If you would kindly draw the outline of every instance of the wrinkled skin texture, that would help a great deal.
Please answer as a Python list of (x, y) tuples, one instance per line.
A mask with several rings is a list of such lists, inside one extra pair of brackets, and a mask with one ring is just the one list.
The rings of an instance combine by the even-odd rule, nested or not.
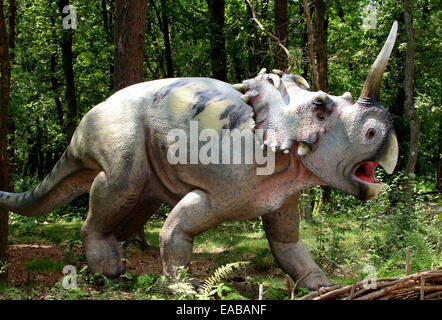
[[(330, 284), (325, 275), (315, 263), (307, 249), (299, 238), (299, 217), (296, 211), (298, 195), (301, 190), (316, 185), (330, 185), (345, 191), (362, 200), (370, 199), (380, 191), (379, 183), (374, 180), (373, 172), (378, 163), (391, 172), (397, 161), (397, 144), (388, 114), (373, 97), (354, 103), (347, 94), (340, 97), (306, 90), (305, 85), (292, 75), (270, 75), (265, 72), (247, 81), (239, 88), (217, 80), (205, 78), (184, 78), (159, 80), (137, 84), (119, 91), (87, 113), (76, 130), (69, 146), (50, 174), (35, 188), (23, 193), (0, 192), (0, 206), (26, 216), (34, 216), (52, 211), (83, 193), (90, 193), (88, 216), (81, 229), (81, 236), (90, 272), (116, 277), (125, 271), (123, 255), (119, 242), (128, 238), (152, 216), (161, 203), (166, 203), (173, 207), (160, 233), (160, 248), (164, 274), (173, 277), (178, 266), (190, 267), (193, 238), (224, 221), (241, 220), (261, 216), (272, 253), (283, 270), (296, 280), (303, 276), (300, 286), (312, 289)], [(167, 160), (167, 153), (174, 141), (167, 137), (170, 130), (178, 128), (189, 134), (191, 119), (198, 122), (199, 130), (212, 129), (221, 134), (221, 129), (242, 129), (259, 128), (270, 129), (263, 138), (269, 152), (275, 152), (275, 169), (272, 175), (256, 175), (257, 164), (170, 164)], [(371, 86), (367, 86), (367, 95), (372, 94)]]

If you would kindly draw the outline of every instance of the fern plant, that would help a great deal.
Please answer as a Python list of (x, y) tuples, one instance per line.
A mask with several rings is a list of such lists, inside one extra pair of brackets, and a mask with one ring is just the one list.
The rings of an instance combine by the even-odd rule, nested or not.
[(0, 275), (5, 274), (9, 265), (11, 265), (6, 261), (0, 261)]
[(405, 271), (405, 248), (409, 248), (411, 252), (411, 271), (438, 268), (442, 266), (442, 258), (434, 249), (432, 245), (419, 233), (415, 232), (405, 232), (404, 242), (403, 247), (394, 254), (379, 267), (379, 274), (386, 276), (397, 276), (402, 275)]
[(227, 264), (216, 269), (213, 275), (206, 279), (200, 289), (198, 295), (203, 298), (208, 297), (212, 295), (217, 292), (217, 288), (222, 282), (225, 279), (236, 269), (248, 263), (249, 262), (245, 262), (241, 261)]
[(187, 268), (180, 267), (174, 271), (176, 277), (172, 282), (162, 281), (160, 279), (151, 287), (151, 293), (163, 295), (167, 295), (168, 291), (173, 293), (173, 298), (177, 300), (209, 300), (211, 296), (217, 293), (221, 296), (223, 292), (231, 291), (223, 282), (233, 271), (248, 262), (236, 262), (227, 264), (216, 269), (212, 276), (206, 279), (202, 285), (196, 290), (194, 285), (191, 283), (195, 280), (190, 278)]

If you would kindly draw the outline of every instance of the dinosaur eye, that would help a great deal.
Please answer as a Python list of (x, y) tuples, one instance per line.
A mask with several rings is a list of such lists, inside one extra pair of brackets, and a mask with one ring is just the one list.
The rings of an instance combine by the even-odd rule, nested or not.
[(318, 114), (317, 112), (317, 116), (316, 114), (318, 120), (320, 121), (324, 121), (326, 117), (325, 113), (321, 112), (319, 112)]
[(376, 133), (375, 129), (372, 128), (368, 129), (368, 130), (366, 134), (367, 139), (372, 140), (376, 134)]

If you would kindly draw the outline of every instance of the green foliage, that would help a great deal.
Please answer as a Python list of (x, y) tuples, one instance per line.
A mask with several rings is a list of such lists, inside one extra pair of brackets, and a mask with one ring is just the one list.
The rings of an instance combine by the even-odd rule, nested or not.
[[(426, 194), (427, 191), (434, 190), (434, 185), (426, 179), (415, 176), (406, 176), (398, 171), (391, 179), (381, 178), (385, 181), (389, 181), (388, 185), (378, 197), (366, 203), (361, 203), (350, 196), (339, 191), (332, 191), (332, 203), (324, 204), (320, 213), (315, 216), (315, 224), (311, 227), (314, 231), (315, 244), (312, 251), (316, 260), (326, 271), (339, 277), (343, 276), (360, 279), (362, 268), (367, 265), (373, 266), (377, 271), (377, 276), (396, 276), (405, 274), (405, 251), (407, 247), (410, 251), (412, 271), (442, 267), (441, 224), (438, 217), (437, 204), (440, 200), (440, 194)], [(407, 191), (407, 182), (412, 188), (413, 200), (410, 207), (409, 193)]]
[(54, 261), (48, 258), (49, 257), (45, 257), (43, 258), (31, 258), (25, 267), (25, 270), (38, 272), (41, 271), (61, 271), (63, 268), (65, 264), (61, 261)]
[(267, 271), (272, 268), (276, 267), (277, 265), (273, 257), (269, 248), (264, 248), (266, 249), (259, 250), (257, 254), (253, 257), (252, 262), (254, 268), (258, 271), (263, 271), (261, 272)]
[(403, 241), (403, 248), (390, 255), (387, 260), (382, 263), (378, 271), (378, 275), (387, 277), (392, 276), (401, 276), (405, 275), (405, 270), (406, 258), (405, 248), (410, 248), (410, 261), (411, 272), (415, 272), (421, 270), (437, 268), (442, 266), (442, 255), (435, 250), (431, 243), (425, 240), (425, 236), (419, 233), (406, 232)]
[(147, 292), (152, 288), (155, 283), (159, 280), (160, 276), (153, 274), (145, 274), (135, 277), (134, 276), (131, 280), (134, 287), (134, 288), (141, 289), (145, 290)]
[[(415, 176), (408, 177), (398, 171), (391, 177), (376, 173), (389, 186), (375, 199), (363, 204), (343, 192), (333, 190), (331, 203), (323, 203), (321, 188), (313, 188), (309, 195), (302, 197), (302, 206), (309, 201), (314, 203), (314, 225), (302, 224), (302, 237), (310, 247), (317, 261), (330, 275), (344, 282), (362, 275), (361, 268), (368, 264), (375, 267), (379, 275), (397, 275), (403, 273), (406, 247), (410, 249), (412, 271), (442, 266), (442, 200), (440, 194), (435, 194), (435, 166), (440, 156), (438, 152), (442, 114), (440, 102), (442, 83), (441, 73), (442, 61), (439, 57), (442, 50), (442, 2), (437, 0), (413, 1), (413, 12), (416, 46), (415, 105), (420, 122), (421, 136), (418, 161)], [(67, 108), (64, 95), (65, 81), (60, 44), (62, 33), (60, 12), (55, 1), (38, 0), (32, 1), (17, 0), (17, 34), (12, 73), (12, 88), (9, 112), (11, 131), (8, 136), (15, 192), (24, 192), (36, 186), (50, 171), (67, 146), (66, 128)], [(327, 1), (327, 41), (329, 93), (339, 95), (346, 91), (358, 96), (369, 68), (382, 46), (393, 20), (399, 20), (399, 36), (385, 75), (382, 90), (382, 103), (391, 112), (400, 143), (399, 171), (405, 167), (409, 145), (408, 123), (404, 110), (404, 86), (406, 39), (402, 3), (395, 0), (376, 1), (355, 0), (351, 1)], [(210, 27), (207, 12), (207, 0), (164, 0), (165, 8), (150, 0), (146, 26), (145, 61), (145, 80), (151, 80), (166, 77), (164, 39), (160, 22), (162, 14), (169, 16), (174, 76), (197, 76), (210, 77), (209, 36)], [(112, 94), (111, 79), (114, 48), (112, 26), (105, 27), (100, 2), (76, 0), (69, 2), (76, 6), (79, 19), (78, 27), (73, 33), (74, 71), (78, 109), (77, 121), (94, 106)], [(261, 67), (273, 68), (275, 44), (255, 26), (242, 0), (226, 1), (225, 20), (226, 49), (229, 82), (239, 82), (255, 75)], [(196, 256), (203, 258), (212, 257), (216, 266), (228, 266), (228, 262), (251, 258), (254, 271), (273, 273), (277, 267), (266, 242), (260, 218), (244, 222), (230, 222), (195, 238)], [(88, 197), (84, 196), (49, 214), (31, 218), (11, 214), (10, 243), (48, 243), (63, 247), (65, 263), (81, 266), (85, 264), (84, 255), (77, 255), (80, 225), (87, 213)], [(163, 298), (169, 295), (165, 278), (157, 275), (135, 275), (128, 273), (118, 280), (108, 279), (89, 274), (85, 268), (79, 274), (79, 284), (101, 286), (107, 290), (132, 290), (136, 298)], [(305, 20), (298, 0), (289, 0), (289, 49), (297, 62), (294, 72), (311, 79), (305, 56)], [(57, 286), (45, 298), (82, 299), (92, 296), (107, 299), (112, 294), (85, 290), (67, 291)], [(258, 17), (265, 28), (274, 32), (274, 1), (253, 0)], [(231, 283), (216, 278), (206, 298), (242, 298)], [(149, 224), (148, 242), (158, 246), (158, 230), (172, 208), (162, 205)], [(29, 270), (59, 269), (60, 265), (48, 259), (37, 259), (29, 262)], [(363, 23), (367, 15), (363, 9), (370, 3), (376, 8), (376, 28), (366, 28)], [(273, 274), (272, 285), (265, 289), (269, 298), (283, 296)], [(3, 288), (4, 297), (24, 299), (29, 296), (14, 288)], [(190, 288), (183, 286), (178, 298), (201, 297)], [(57, 97), (62, 103), (63, 118), (59, 120), (55, 103)], [(406, 188), (408, 182), (411, 187), (413, 204)], [(51, 87), (53, 78), (60, 84), (55, 90)], [(0, 263), (0, 274), (8, 267)], [(256, 282), (264, 279), (252, 278)]]

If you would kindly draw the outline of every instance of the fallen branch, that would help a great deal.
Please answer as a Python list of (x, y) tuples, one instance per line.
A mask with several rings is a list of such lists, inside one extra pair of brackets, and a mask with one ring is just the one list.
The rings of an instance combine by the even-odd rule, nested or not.
[(414, 274), (398, 278), (384, 278), (376, 279), (376, 285), (374, 288), (370, 287), (364, 287), (364, 281), (359, 281), (347, 286), (337, 285), (329, 287), (323, 287), (300, 298), (300, 300), (372, 300), (376, 299), (383, 300), (408, 300), (431, 299), (442, 299), (442, 269), (428, 270), (419, 271)]

